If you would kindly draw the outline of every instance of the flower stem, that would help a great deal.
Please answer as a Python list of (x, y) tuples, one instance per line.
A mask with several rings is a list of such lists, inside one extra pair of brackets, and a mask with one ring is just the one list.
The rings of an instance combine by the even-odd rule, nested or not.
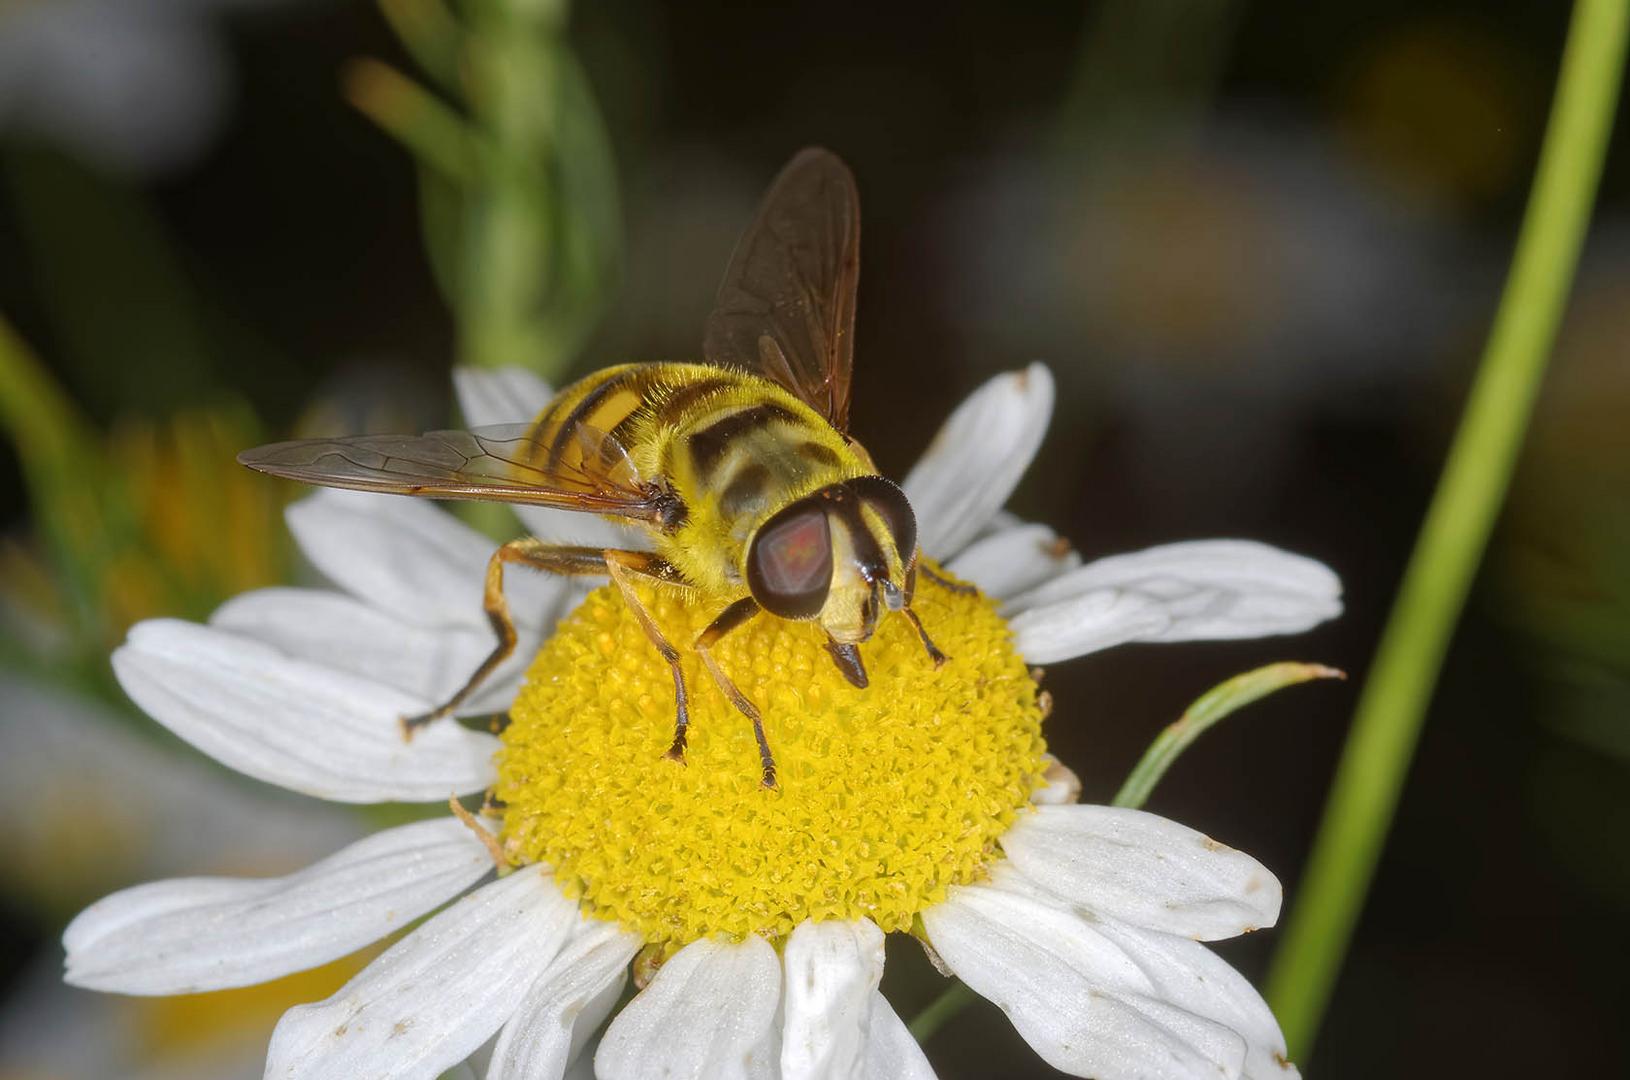
[(964, 1008), (978, 999), (978, 995), (962, 981), (954, 981), (914, 1018), (907, 1027), (919, 1044), (924, 1043), (944, 1025)]
[(1566, 300), (1593, 204), (1624, 61), (1630, 0), (1579, 0), (1575, 5), (1552, 109), (1512, 266), (1475, 383), (1364, 688), (1305, 874), (1267, 982), (1267, 992), (1295, 1058), (1307, 1057), (1378, 859), (1444, 654), (1506, 491)]

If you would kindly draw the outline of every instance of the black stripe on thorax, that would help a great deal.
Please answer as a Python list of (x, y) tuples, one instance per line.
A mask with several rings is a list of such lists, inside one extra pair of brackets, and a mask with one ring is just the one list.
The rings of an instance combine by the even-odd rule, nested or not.
[(795, 422), (799, 419), (793, 412), (778, 404), (772, 402), (754, 405), (730, 414), (691, 434), (687, 440), (689, 449), (698, 472), (704, 478), (710, 475), (728, 449), (733, 439), (778, 421)]
[[(623, 446), (630, 445), (637, 425), (654, 415), (659, 423), (674, 424), (681, 420), (686, 410), (709, 394), (733, 385), (732, 380), (724, 377), (705, 377), (675, 388), (659, 400), (633, 410), (616, 424), (609, 433), (614, 441)], [(645, 394), (652, 394), (652, 388), (645, 387)]]
[(677, 387), (663, 397), (659, 405), (663, 419), (669, 422), (675, 422), (682, 418), (685, 411), (708, 395), (736, 384), (736, 380), (725, 376), (705, 376)]
[(837, 454), (828, 447), (814, 441), (806, 441), (796, 446), (796, 454), (805, 460), (819, 466), (836, 466), (840, 460)]
[(576, 428), (613, 392), (622, 388), (633, 379), (648, 376), (648, 371), (640, 367), (634, 367), (620, 374), (607, 379), (589, 391), (576, 403), (555, 432), (549, 451), (549, 461), (551, 466), (557, 465), (569, 444), (576, 435)]
[(771, 481), (770, 471), (763, 465), (756, 462), (748, 462), (737, 469), (719, 496), (719, 507), (721, 515), (732, 520), (759, 509), (765, 504)]

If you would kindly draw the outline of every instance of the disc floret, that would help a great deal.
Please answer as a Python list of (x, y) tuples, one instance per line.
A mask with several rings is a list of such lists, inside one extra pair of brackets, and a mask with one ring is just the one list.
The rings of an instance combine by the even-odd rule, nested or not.
[[(721, 642), (715, 654), (740, 687), (763, 708), (767, 735), (781, 765), (778, 789), (764, 790), (751, 728), (687, 656), (687, 676), (693, 686), (691, 736), (684, 766), (662, 756), (672, 736), (673, 680), (615, 589), (592, 593), (540, 651), (513, 706), (499, 763), (503, 843), (513, 860), (550, 865), (560, 886), (592, 915), (617, 921), (654, 943), (673, 948), (708, 935), (783, 937), (802, 920), (869, 918), (886, 931), (909, 930), (915, 914), (944, 898), (948, 886), (979, 880), (996, 854), (996, 840), (1024, 809), (1044, 770), (1038, 690), (991, 601), (930, 586), (918, 591), (917, 608), (952, 661), (936, 670), (906, 619), (886, 618), (865, 650), (870, 686), (857, 690), (833, 667), (818, 626), (773, 619), (758, 619)], [(658, 623), (677, 640), (693, 639), (715, 613), (673, 589), (641, 594)]]

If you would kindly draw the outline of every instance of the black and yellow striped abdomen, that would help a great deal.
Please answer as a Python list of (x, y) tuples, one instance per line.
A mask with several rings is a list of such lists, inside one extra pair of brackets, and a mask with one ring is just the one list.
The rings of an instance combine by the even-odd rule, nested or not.
[(745, 545), (759, 524), (780, 508), (829, 484), (867, 474), (870, 470), (846, 439), (812, 408), (776, 383), (746, 372), (698, 364), (632, 364), (603, 370), (566, 389), (534, 422), (554, 455), (571, 454), (578, 445), (598, 443), (602, 435), (625, 450), (642, 482), (666, 485), (677, 501), (670, 528), (653, 533), (659, 551), (699, 588), (723, 595), (746, 595), (742, 574)]

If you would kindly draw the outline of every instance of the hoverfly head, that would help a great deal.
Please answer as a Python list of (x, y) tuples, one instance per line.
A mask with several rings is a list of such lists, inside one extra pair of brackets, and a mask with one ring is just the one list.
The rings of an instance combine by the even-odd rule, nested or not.
[(755, 533), (747, 548), (746, 577), (754, 599), (769, 613), (787, 619), (818, 619), (833, 641), (848, 644), (869, 640), (883, 611), (899, 610), (904, 604), (904, 579), (916, 550), (916, 519), (901, 489), (879, 476), (866, 476), (830, 485), (798, 500), (772, 515)]

